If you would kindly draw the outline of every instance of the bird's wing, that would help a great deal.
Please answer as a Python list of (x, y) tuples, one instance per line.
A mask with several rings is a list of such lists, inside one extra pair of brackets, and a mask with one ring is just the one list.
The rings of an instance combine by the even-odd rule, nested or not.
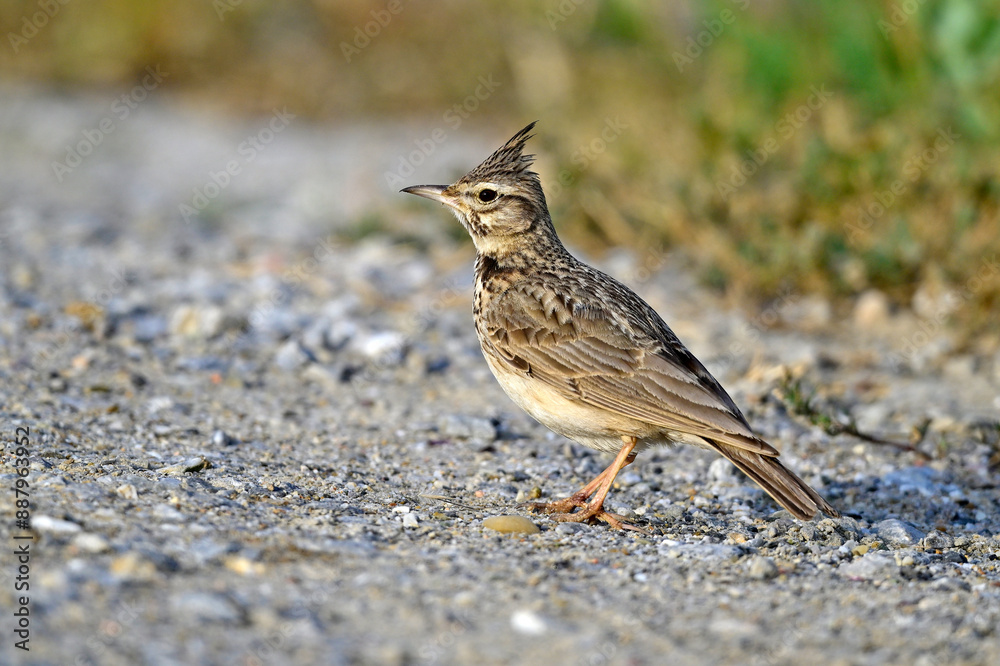
[(712, 439), (764, 455), (776, 456), (779, 452), (755, 435), (729, 396), (698, 360), (685, 349), (658, 316), (648, 308), (649, 324), (658, 329), (654, 335), (637, 333), (634, 325), (618, 318), (603, 305), (567, 302), (551, 291), (529, 286), (512, 286), (481, 312), (481, 329), (486, 350), (514, 370), (554, 388), (565, 397), (676, 432)]

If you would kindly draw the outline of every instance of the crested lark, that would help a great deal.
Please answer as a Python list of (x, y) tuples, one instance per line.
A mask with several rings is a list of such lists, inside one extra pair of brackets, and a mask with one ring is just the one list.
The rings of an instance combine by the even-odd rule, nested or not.
[(617, 455), (606, 470), (572, 496), (561, 501), (532, 505), (561, 521), (602, 520), (617, 528), (629, 527), (602, 505), (619, 471), (634, 460), (637, 453), (650, 445), (687, 443), (718, 452), (746, 474), (794, 516), (810, 520), (820, 511), (835, 517), (840, 514), (813, 489), (780, 463), (778, 451), (753, 433), (744, 416), (725, 390), (686, 348), (653, 309), (625, 285), (574, 258), (562, 245), (552, 224), (538, 175), (530, 170), (534, 156), (522, 154), (534, 122), (522, 130), (471, 172), (450, 186), (424, 185), (401, 190), (448, 205), (471, 236), (477, 249), (474, 318), (483, 353), (492, 372), (510, 398), (537, 421), (580, 444)]

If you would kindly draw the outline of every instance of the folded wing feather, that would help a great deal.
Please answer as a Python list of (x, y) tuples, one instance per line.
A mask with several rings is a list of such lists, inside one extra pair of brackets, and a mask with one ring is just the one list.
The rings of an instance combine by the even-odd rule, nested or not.
[(493, 301), (483, 313), (484, 341), (495, 354), (515, 369), (558, 390), (566, 397), (673, 431), (704, 437), (767, 456), (778, 456), (777, 450), (755, 436), (743, 416), (725, 391), (700, 363), (682, 347), (666, 344), (667, 339), (677, 340), (655, 313), (651, 315), (662, 329), (662, 338), (639, 335), (629, 323), (614, 319), (606, 309), (590, 304), (584, 309), (585, 316), (565, 316), (571, 306), (541, 297), (536, 290), (513, 287)]

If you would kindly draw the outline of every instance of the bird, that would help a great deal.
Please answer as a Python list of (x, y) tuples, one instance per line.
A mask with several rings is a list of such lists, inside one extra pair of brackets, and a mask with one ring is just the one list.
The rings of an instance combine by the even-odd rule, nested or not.
[(755, 434), (735, 402), (650, 305), (623, 283), (575, 258), (560, 241), (549, 213), (539, 175), (531, 169), (535, 156), (523, 152), (537, 121), (525, 127), (471, 171), (451, 185), (417, 185), (400, 190), (448, 206), (471, 237), (476, 249), (473, 315), (482, 352), (493, 375), (512, 401), (545, 427), (584, 446), (616, 455), (609, 467), (566, 499), (531, 504), (529, 508), (565, 522), (603, 522), (617, 529), (641, 529), (627, 523), (623, 517), (604, 509), (604, 502), (619, 472), (634, 461), (637, 454), (652, 446), (690, 444), (722, 454), (797, 519), (811, 520), (820, 512), (836, 518), (839, 512), (779, 460), (779, 451)]

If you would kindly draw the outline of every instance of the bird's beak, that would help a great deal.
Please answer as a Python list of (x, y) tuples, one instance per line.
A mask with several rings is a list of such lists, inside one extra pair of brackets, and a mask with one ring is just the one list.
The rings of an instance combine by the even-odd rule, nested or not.
[(400, 192), (412, 194), (433, 200), (446, 205), (451, 205), (451, 199), (443, 194), (448, 186), (438, 185), (420, 185), (418, 186), (413, 186), (402, 189)]

